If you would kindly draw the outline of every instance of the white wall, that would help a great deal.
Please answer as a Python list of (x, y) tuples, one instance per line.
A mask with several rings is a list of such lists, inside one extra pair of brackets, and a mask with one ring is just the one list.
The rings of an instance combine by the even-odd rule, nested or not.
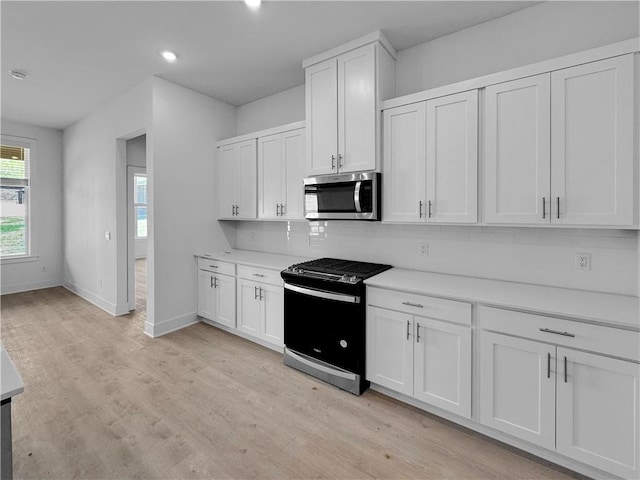
[[(389, 263), (401, 267), (623, 294), (637, 295), (640, 291), (640, 241), (638, 232), (611, 230), (436, 226), (406, 226), (345, 222), (302, 223), (237, 222), (236, 248), (311, 256), (334, 256)], [(397, 94), (403, 95), (608, 44), (638, 36), (638, 2), (545, 2), (535, 6), (399, 52), (396, 70)], [(279, 104), (277, 95), (251, 103), (249, 108), (240, 107), (245, 133), (268, 119), (270, 112), (286, 111), (293, 112), (305, 107), (303, 90), (295, 106), (290, 102), (296, 98), (293, 93)], [(592, 253), (592, 270), (588, 273), (575, 271), (574, 258), (576, 252)], [(429, 242), (429, 257), (420, 257), (416, 254), (421, 241)]]
[(639, 36), (639, 3), (630, 1), (617, 2), (611, 1), (576, 2), (572, 1), (548, 1), (503, 17), (398, 52), (396, 68), (396, 87), (398, 96), (416, 92), (585, 50)]
[[(153, 156), (147, 167), (150, 189), (149, 198), (152, 227), (149, 235), (148, 268), (149, 310), (145, 330), (149, 335), (156, 336), (196, 321), (197, 279), (193, 254), (198, 252), (219, 251), (229, 248), (229, 242), (221, 224), (215, 220), (217, 204), (215, 169), (216, 141), (235, 135), (236, 108), (191, 90), (158, 78), (153, 79)], [(235, 243), (234, 231), (230, 231), (231, 237)]]
[(33, 215), (31, 220), (32, 254), (37, 257), (33, 261), (14, 263), (3, 262), (1, 268), (0, 294), (4, 294), (62, 285), (62, 132), (58, 130), (2, 120), (2, 134), (36, 140), (36, 148), (31, 157), (32, 167), (31, 211)]
[[(128, 311), (126, 297), (126, 215), (124, 221), (118, 217), (126, 211), (126, 172), (125, 155), (118, 155), (119, 139), (131, 138), (145, 132), (149, 135), (152, 121), (152, 82), (150, 78), (104, 105), (64, 131), (63, 180), (64, 215), (64, 283), (66, 287), (112, 314), (120, 314)], [(107, 231), (112, 235), (110, 239), (104, 238)], [(122, 273), (122, 261), (125, 269)]]
[(237, 112), (237, 135), (248, 133), (281, 125), (300, 121), (305, 119), (305, 85), (301, 85), (238, 107)]

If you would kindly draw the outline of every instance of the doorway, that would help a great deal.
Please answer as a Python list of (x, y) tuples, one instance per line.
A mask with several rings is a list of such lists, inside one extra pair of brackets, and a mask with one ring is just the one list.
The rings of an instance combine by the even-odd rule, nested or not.
[(126, 141), (127, 176), (127, 231), (128, 259), (127, 263), (128, 277), (128, 306), (130, 311), (136, 310), (136, 314), (146, 312), (146, 302), (147, 292), (146, 283), (147, 229), (147, 185), (146, 162), (146, 135), (141, 135)]

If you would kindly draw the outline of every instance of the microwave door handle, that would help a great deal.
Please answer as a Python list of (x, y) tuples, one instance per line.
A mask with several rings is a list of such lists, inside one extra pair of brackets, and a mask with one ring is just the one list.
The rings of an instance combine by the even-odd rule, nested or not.
[(356, 212), (361, 213), (362, 211), (360, 201), (360, 195), (361, 191), (362, 183), (361, 181), (357, 181), (355, 186), (354, 193), (354, 200)]

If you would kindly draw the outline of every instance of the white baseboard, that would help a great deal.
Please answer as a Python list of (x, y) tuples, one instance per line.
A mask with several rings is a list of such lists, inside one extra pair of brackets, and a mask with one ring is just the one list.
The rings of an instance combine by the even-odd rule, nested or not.
[(68, 290), (104, 311), (114, 316), (123, 314), (117, 312), (122, 309), (110, 302), (109, 302), (95, 294), (72, 283), (68, 283), (64, 282), (62, 286)]
[(0, 285), (0, 295), (12, 294), (13, 293), (18, 293), (35, 290), (60, 286), (62, 285), (62, 281), (59, 279), (55, 279), (51, 280), (46, 280), (35, 282), (31, 282), (22, 284), (8, 285)]
[(157, 323), (145, 322), (145, 334), (153, 338), (156, 338), (200, 322), (195, 312), (190, 312), (190, 313)]

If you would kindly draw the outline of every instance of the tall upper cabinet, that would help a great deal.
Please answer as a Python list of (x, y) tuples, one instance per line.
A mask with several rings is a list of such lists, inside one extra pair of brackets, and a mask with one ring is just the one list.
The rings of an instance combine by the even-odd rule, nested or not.
[(219, 218), (242, 219), (249, 219), (256, 218), (256, 174), (257, 146), (256, 139), (249, 140), (233, 143), (218, 146), (218, 176), (219, 198)]
[(632, 226), (635, 222), (634, 213), (634, 59), (632, 53), (487, 87), (485, 91), (485, 141), (484, 222), (492, 223)]
[(306, 80), (307, 175), (316, 175), (373, 170), (379, 168), (380, 147), (380, 125), (379, 112), (381, 100), (393, 97), (395, 90), (395, 51), (383, 35), (378, 31), (347, 44), (303, 61)]

